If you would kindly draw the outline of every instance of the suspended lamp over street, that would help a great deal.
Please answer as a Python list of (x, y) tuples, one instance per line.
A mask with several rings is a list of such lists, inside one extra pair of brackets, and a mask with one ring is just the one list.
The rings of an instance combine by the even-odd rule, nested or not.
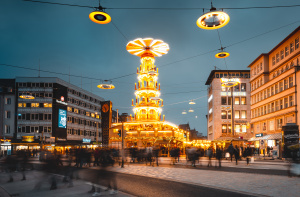
[(189, 103), (191, 105), (196, 104), (192, 99)]
[(189, 112), (193, 112), (195, 111), (191, 108), (187, 111)]
[(115, 87), (112, 83), (112, 82), (108, 80), (104, 80), (103, 83), (99, 84), (97, 87), (101, 89), (114, 89)]
[(181, 113), (183, 114), (187, 114), (187, 112), (185, 110)]
[(208, 12), (199, 17), (196, 23), (198, 27), (204, 29), (209, 30), (218, 29), (227, 25), (230, 20), (230, 19), (229, 15), (222, 11), (217, 11), (215, 7), (212, 6), (212, 3), (211, 6), (210, 12)]
[(214, 56), (217, 58), (226, 58), (231, 55), (227, 52), (223, 51), (218, 53)]
[(233, 87), (239, 84), (240, 82), (241, 81), (237, 78), (221, 78), (221, 83), (223, 87)]
[(99, 7), (94, 8), (96, 9), (96, 10), (90, 13), (89, 16), (90, 20), (96, 23), (101, 24), (106, 24), (110, 22), (111, 22), (111, 16), (104, 12), (105, 7), (104, 9), (100, 4), (100, 0), (99, 2)]

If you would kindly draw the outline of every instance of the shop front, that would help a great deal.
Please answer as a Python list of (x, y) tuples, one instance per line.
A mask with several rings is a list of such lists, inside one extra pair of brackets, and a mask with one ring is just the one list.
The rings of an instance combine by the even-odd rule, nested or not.
[(11, 139), (1, 139), (0, 142), (0, 159), (2, 156), (11, 155)]
[(20, 139), (12, 139), (11, 146), (12, 144), (12, 152), (20, 150), (25, 150), (29, 151), (38, 150), (36, 151), (40, 150), (41, 146), (40, 145), (40, 141), (39, 139), (35, 139), (35, 136), (22, 136), (22, 138)]
[(274, 158), (279, 158), (281, 147), (282, 137), (282, 133), (278, 133), (265, 135), (262, 133), (258, 134), (256, 134), (256, 136), (250, 139), (249, 138), (249, 142), (253, 142), (254, 143), (255, 153), (261, 156), (271, 156)]

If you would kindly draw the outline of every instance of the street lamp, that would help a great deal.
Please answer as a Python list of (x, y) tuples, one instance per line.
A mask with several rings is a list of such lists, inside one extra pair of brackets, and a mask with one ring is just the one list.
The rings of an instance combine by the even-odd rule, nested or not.
[(96, 9), (96, 10), (90, 13), (89, 16), (90, 20), (96, 23), (101, 24), (106, 24), (110, 22), (111, 22), (111, 16), (104, 12), (105, 7), (104, 9), (100, 4), (100, 0), (99, 2), (99, 6)]
[(199, 17), (196, 23), (198, 27), (204, 29), (209, 30), (218, 29), (227, 25), (230, 20), (230, 19), (229, 15), (222, 11), (216, 11), (218, 10), (214, 7), (213, 7), (211, 3), (211, 7), (210, 12), (208, 12)]
[(102, 83), (97, 86), (98, 88), (103, 89), (114, 89), (115, 87), (112, 83), (112, 81), (108, 80), (104, 80)]
[(229, 87), (231, 90), (231, 124), (232, 136), (234, 136), (234, 111), (233, 102), (234, 104), (233, 95), (233, 87), (239, 85), (240, 81), (238, 78), (221, 78), (221, 85), (224, 87)]

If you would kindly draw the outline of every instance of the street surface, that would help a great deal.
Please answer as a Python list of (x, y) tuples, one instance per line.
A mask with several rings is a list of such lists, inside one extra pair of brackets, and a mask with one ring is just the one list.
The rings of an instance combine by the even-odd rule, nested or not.
[[(185, 196), (270, 196), (299, 196), (300, 190), (300, 181), (299, 177), (287, 177), (288, 163), (278, 160), (257, 160), (249, 165), (244, 161), (239, 161), (238, 165), (228, 160), (223, 160), (221, 168), (215, 167), (215, 161), (212, 161), (213, 167), (207, 167), (208, 160), (205, 158), (201, 158), (200, 162), (196, 163), (196, 167), (193, 167), (182, 158), (180, 162), (173, 165), (170, 158), (161, 158), (158, 168), (143, 164), (139, 164), (125, 163), (125, 167), (121, 168), (118, 164), (107, 169), (116, 176), (119, 193), (115, 196), (170, 196), (174, 197)], [(91, 188), (91, 183), (96, 183), (103, 186), (107, 184), (101, 177), (97, 179), (97, 173), (100, 167), (85, 167), (78, 171), (79, 180), (74, 180), (74, 187), (68, 188), (67, 184), (60, 182), (57, 190), (49, 190), (50, 184), (46, 181), (40, 191), (33, 190), (35, 184), (39, 179), (35, 177), (38, 177), (40, 172), (36, 171), (27, 171), (28, 177), (26, 181), (20, 181), (22, 177), (19, 172), (15, 172), (13, 176), (19, 176), (14, 183), (6, 183), (9, 176), (5, 173), (1, 173), (0, 184), (9, 194), (18, 194), (22, 196), (92, 196), (92, 193), (87, 193)], [(42, 164), (36, 158), (30, 160), (36, 170)], [(103, 195), (110, 195), (107, 192)]]

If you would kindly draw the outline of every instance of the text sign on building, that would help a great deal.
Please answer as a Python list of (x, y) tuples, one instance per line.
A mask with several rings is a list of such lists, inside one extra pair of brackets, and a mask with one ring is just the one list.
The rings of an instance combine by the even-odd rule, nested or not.
[(101, 102), (101, 108), (102, 124), (101, 123), (102, 129), (102, 142), (103, 146), (108, 146), (109, 142), (109, 128), (111, 128), (112, 116), (112, 105), (111, 101), (103, 101), (105, 102)]
[(256, 134), (255, 137), (262, 137), (263, 135), (263, 133), (259, 133), (261, 134)]
[(82, 138), (84, 139), (82, 140), (84, 144), (85, 143), (90, 143), (91, 141), (91, 139)]
[(66, 128), (67, 122), (67, 111), (65, 110), (59, 109), (58, 122), (58, 127), (61, 128)]

